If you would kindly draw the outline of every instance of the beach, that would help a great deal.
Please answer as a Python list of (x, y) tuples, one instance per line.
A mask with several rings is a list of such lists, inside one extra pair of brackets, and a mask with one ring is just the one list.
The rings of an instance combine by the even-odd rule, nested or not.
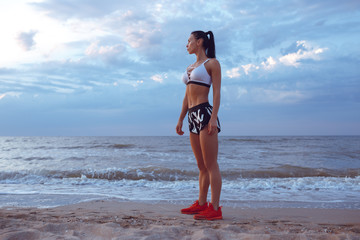
[(213, 221), (202, 221), (194, 220), (192, 216), (180, 214), (180, 209), (184, 206), (162, 203), (121, 202), (110, 200), (95, 200), (97, 201), (84, 202), (76, 204), (50, 208), (22, 207), (4, 207), (0, 209), (0, 240), (24, 239), (28, 240), (43, 239), (157, 239), (280, 239), (360, 239), (360, 210), (338, 209), (281, 208), (239, 208), (223, 207), (223, 220)]
[(192, 204), (198, 195), (198, 169), (187, 137), (0, 137), (0, 240), (77, 239), (227, 239), (360, 239), (360, 136), (278, 136), (272, 137), (220, 136), (219, 141), (219, 164), (222, 176), (222, 187), (220, 203), (223, 207), (223, 221), (195, 221), (192, 216), (180, 214), (180, 209)]

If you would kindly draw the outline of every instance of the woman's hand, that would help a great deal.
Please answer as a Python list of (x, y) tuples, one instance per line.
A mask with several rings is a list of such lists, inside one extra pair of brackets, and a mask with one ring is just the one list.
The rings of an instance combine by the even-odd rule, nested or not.
[(208, 134), (211, 135), (215, 134), (218, 130), (217, 123), (217, 119), (210, 118), (210, 120), (208, 124)]
[(179, 121), (176, 127), (176, 132), (178, 135), (182, 135), (185, 133), (182, 131), (182, 127), (183, 123), (182, 121)]

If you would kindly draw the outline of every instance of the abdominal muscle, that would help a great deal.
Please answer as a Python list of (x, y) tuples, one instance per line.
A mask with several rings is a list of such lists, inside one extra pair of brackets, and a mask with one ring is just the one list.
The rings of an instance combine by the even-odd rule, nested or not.
[(186, 89), (187, 93), (188, 108), (191, 108), (198, 105), (202, 103), (208, 102), (208, 100), (209, 88), (207, 87), (194, 84), (188, 84)]

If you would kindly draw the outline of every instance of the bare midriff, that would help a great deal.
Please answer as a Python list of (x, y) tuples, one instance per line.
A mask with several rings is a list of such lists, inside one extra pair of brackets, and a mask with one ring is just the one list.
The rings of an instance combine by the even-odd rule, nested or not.
[(198, 105), (202, 103), (208, 102), (209, 87), (193, 84), (188, 84), (187, 87), (187, 94), (188, 108), (191, 108)]

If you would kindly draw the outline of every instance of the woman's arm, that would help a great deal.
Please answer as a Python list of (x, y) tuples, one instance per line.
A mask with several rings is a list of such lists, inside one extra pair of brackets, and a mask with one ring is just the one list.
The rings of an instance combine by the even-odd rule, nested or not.
[(176, 127), (176, 131), (178, 135), (182, 135), (185, 133), (182, 130), (183, 121), (188, 111), (188, 104), (187, 95), (187, 91), (186, 89), (185, 95), (183, 101), (182, 108), (178, 122)]
[(215, 59), (214, 59), (210, 61), (210, 65), (212, 82), (213, 90), (213, 109), (212, 113), (211, 118), (208, 125), (208, 132), (210, 135), (214, 134), (217, 129), (217, 119), (220, 106), (220, 100), (221, 80), (221, 67), (219, 62)]

